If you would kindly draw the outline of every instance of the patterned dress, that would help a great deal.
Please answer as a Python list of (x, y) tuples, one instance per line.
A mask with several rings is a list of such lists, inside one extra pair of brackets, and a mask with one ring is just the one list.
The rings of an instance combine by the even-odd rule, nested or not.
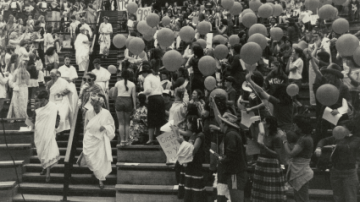
[(133, 117), (133, 119), (130, 124), (130, 133), (129, 137), (130, 139), (130, 143), (137, 141), (141, 134), (147, 134), (148, 130), (147, 125), (147, 107), (145, 106), (141, 106), (143, 107), (138, 108), (135, 113)]

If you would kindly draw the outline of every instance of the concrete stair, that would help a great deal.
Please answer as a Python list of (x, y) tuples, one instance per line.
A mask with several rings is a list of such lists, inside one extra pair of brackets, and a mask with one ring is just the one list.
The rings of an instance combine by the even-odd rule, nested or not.
[(14, 196), (16, 195), (17, 191), (17, 186), (18, 188), (16, 181), (3, 181), (1, 182), (0, 183), (0, 198), (2, 202), (12, 202)]

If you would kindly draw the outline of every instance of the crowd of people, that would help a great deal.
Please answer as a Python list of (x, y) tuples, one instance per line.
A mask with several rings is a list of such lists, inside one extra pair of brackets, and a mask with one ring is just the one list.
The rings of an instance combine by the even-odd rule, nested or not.
[[(124, 53), (125, 58), (117, 69), (117, 83), (111, 89), (109, 85), (111, 73), (100, 64), (108, 57), (113, 35), (113, 29), (108, 17), (104, 15), (98, 31), (95, 24), (99, 9), (114, 10), (117, 6), (117, 1), (71, 2), (66, 1), (61, 4), (31, 1), (24, 3), (14, 1), (2, 3), (0, 76), (1, 108), (5, 98), (12, 98), (7, 118), (19, 119), (28, 118), (27, 107), (30, 99), (36, 99), (35, 122), (35, 140), (38, 156), (44, 169), (41, 174), (46, 174), (46, 182), (50, 181), (50, 168), (60, 159), (55, 134), (70, 130), (76, 107), (81, 109), (84, 128), (83, 150), (77, 164), (88, 166), (99, 181), (100, 188), (105, 187), (103, 182), (111, 171), (112, 156), (110, 142), (115, 136), (115, 124), (110, 112), (109, 99), (114, 99), (117, 119), (120, 146), (139, 144), (153, 145), (158, 144), (156, 137), (162, 134), (161, 127), (169, 121), (180, 145), (175, 167), (179, 190), (178, 197), (187, 201), (206, 201), (202, 163), (210, 163), (210, 172), (216, 173), (217, 201), (243, 201), (246, 196), (255, 202), (268, 201), (287, 201), (286, 192), (289, 185), (293, 188), (295, 202), (309, 201), (309, 183), (315, 174), (311, 167), (322, 167), (320, 159), (332, 160), (324, 167), (330, 169), (334, 201), (356, 202), (358, 192), (357, 155), (360, 144), (359, 111), (360, 66), (354, 54), (343, 56), (336, 42), (350, 30), (340, 34), (333, 29), (332, 22), (339, 18), (338, 14), (348, 13), (349, 21), (358, 18), (358, 2), (354, 0), (342, 5), (335, 5), (338, 13), (331, 19), (322, 19), (302, 1), (274, 1), (271, 5), (281, 5), (282, 11), (279, 15), (272, 15), (267, 18), (258, 17), (257, 21), (266, 25), (265, 41), (261, 58), (253, 64), (247, 64), (241, 54), (251, 35), (243, 13), (234, 14), (216, 1), (189, 1), (169, 3), (153, 2), (140, 2), (139, 7), (152, 7), (152, 12), (158, 14), (160, 22), (150, 36), (139, 28), (136, 15), (129, 13), (128, 20), (129, 38), (142, 38), (146, 48), (139, 54), (134, 54), (132, 48), (127, 45)], [(99, 34), (100, 52), (101, 58), (96, 58), (93, 62), (94, 69), (83, 76), (84, 83), (78, 94), (74, 82), (78, 77), (77, 71), (85, 71), (89, 67), (93, 34)], [(66, 54), (60, 62), (61, 42), (57, 33), (69, 32), (75, 53), (78, 69), (71, 65), (71, 56)], [(338, 97), (331, 105), (325, 105), (318, 95), (321, 88), (329, 83), (338, 91)], [(301, 95), (293, 94), (288, 90), (295, 87), (298, 91), (308, 86), (310, 109), (315, 111), (316, 121), (312, 121), (304, 108)], [(170, 50), (175, 50), (182, 54), (183, 63), (174, 69), (164, 66), (163, 57)], [(168, 48), (161, 45), (162, 39), (157, 37), (164, 27), (174, 31), (173, 43)], [(217, 69), (207, 76), (199, 63), (211, 57)], [(191, 41), (182, 39), (181, 28), (191, 26), (196, 31)], [(202, 22), (208, 22), (211, 33), (200, 34), (197, 25)], [(258, 14), (258, 10), (254, 9), (252, 1), (240, 1), (243, 10), (249, 9)], [(218, 59), (217, 47), (225, 45), (228, 53), (225, 58)], [(280, 28), (284, 34), (278, 41), (270, 33), (274, 28)], [(341, 130), (340, 135), (330, 136), (327, 129)], [(323, 153), (329, 146), (332, 153), (326, 158)], [(337, 121), (324, 118), (328, 111)], [(49, 10), (53, 13), (49, 19), (44, 18)], [(47, 74), (52, 79), (46, 84), (44, 78)], [(254, 173), (249, 173), (248, 167), (254, 165)], [(336, 96), (329, 92), (329, 99)], [(235, 43), (229, 39), (237, 38)], [(243, 192), (250, 187), (252, 191)]]

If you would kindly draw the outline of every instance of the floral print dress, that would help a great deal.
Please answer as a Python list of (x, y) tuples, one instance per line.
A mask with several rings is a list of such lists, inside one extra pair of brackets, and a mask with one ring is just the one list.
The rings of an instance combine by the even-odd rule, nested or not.
[(130, 133), (129, 138), (130, 138), (129, 142), (131, 143), (135, 141), (137, 141), (141, 134), (147, 134), (148, 130), (147, 123), (147, 115), (148, 111), (146, 106), (142, 106), (142, 107), (137, 108), (133, 116), (133, 120), (130, 123)]

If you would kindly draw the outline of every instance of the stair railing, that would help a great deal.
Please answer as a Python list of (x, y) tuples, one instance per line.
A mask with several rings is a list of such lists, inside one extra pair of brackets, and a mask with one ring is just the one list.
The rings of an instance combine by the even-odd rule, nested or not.
[[(69, 136), (68, 143), (64, 160), (64, 172), (63, 193), (63, 197), (62, 201), (68, 201), (67, 199), (69, 192), (69, 184), (70, 184), (73, 165), (75, 162), (75, 158), (76, 150), (79, 139), (79, 134), (83, 131), (84, 127), (80, 127), (82, 126), (78, 123), (81, 123), (82, 119), (82, 114), (79, 106), (77, 105), (76, 105), (72, 119), (72, 123)], [(94, 31), (91, 50), (90, 49), (90, 54), (92, 54), (95, 45), (95, 41), (96, 41), (98, 37), (97, 35), (100, 20), (101, 12), (98, 12), (97, 25), (95, 30)], [(84, 76), (88, 72), (89, 64), (86, 68), (84, 72)], [(84, 84), (84, 81), (82, 81), (81, 86), (85, 85)], [(102, 0), (100, 0), (100, 5), (102, 4)]]

